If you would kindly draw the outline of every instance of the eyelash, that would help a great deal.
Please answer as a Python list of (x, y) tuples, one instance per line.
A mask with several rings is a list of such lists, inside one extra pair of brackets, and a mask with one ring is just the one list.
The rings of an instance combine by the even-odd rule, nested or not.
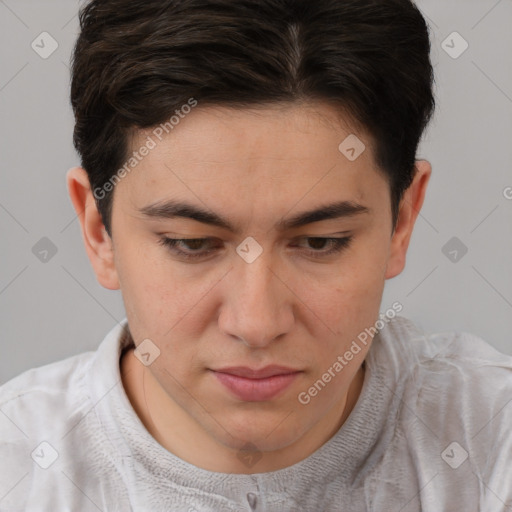
[[(194, 238), (184, 239), (174, 239), (166, 237), (163, 237), (159, 240), (159, 244), (167, 248), (177, 255), (187, 260), (192, 260), (206, 257), (216, 249), (214, 249), (193, 253), (188, 253), (175, 247), (181, 242), (205, 242), (211, 239), (206, 238), (192, 239)], [(341, 238), (319, 237), (304, 237), (304, 239), (313, 240), (324, 240), (332, 244), (332, 249), (323, 252), (319, 251), (306, 251), (311, 257), (326, 257), (341, 252), (345, 249), (348, 248), (354, 236), (349, 236)]]

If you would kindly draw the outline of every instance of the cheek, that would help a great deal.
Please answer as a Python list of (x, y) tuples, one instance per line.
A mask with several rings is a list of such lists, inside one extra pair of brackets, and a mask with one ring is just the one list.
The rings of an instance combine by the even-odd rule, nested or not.
[(317, 294), (322, 297), (323, 309), (327, 318), (331, 321), (333, 326), (337, 325), (342, 328), (352, 324), (359, 324), (368, 320), (373, 321), (373, 317), (379, 308), (385, 283), (385, 259), (382, 252), (375, 250), (370, 251), (354, 253), (347, 265), (340, 265), (339, 272), (334, 271), (327, 286), (317, 289)]
[[(316, 358), (320, 372), (331, 366), (338, 356), (344, 354), (365, 330), (373, 326), (378, 319), (384, 286), (385, 259), (379, 251), (374, 250), (359, 254), (354, 253), (354, 260), (344, 266), (340, 265), (339, 272), (334, 272), (329, 281), (325, 281), (321, 287), (311, 281), (309, 289), (309, 298), (304, 300), (315, 314), (311, 316), (310, 328), (314, 338), (324, 340), (315, 346)], [(367, 347), (361, 344), (359, 353), (352, 359), (360, 364), (364, 358)]]
[(132, 334), (136, 341), (144, 338), (157, 339), (166, 339), (164, 335), (185, 315), (186, 303), (186, 294), (182, 293), (179, 275), (174, 275), (177, 271), (168, 264), (166, 267), (164, 258), (158, 254), (159, 248), (152, 249), (138, 248), (133, 243), (133, 247), (125, 247), (116, 264), (121, 286), (121, 291), (128, 321), (131, 328)]
[[(208, 314), (208, 301), (200, 299), (207, 293), (208, 283), (198, 286), (188, 284), (180, 277), (171, 273), (174, 269), (169, 268), (169, 273), (153, 273), (150, 266), (144, 271), (138, 270), (138, 276), (131, 274), (123, 291), (125, 306), (132, 334), (137, 342), (147, 338), (153, 341), (160, 351), (157, 363), (158, 380), (167, 381), (170, 377), (167, 371), (182, 383), (189, 382), (195, 379), (193, 368), (201, 368), (204, 355), (199, 352), (198, 341), (202, 336), (206, 320), (212, 316)], [(172, 387), (172, 379), (167, 383)]]
[(125, 243), (119, 243), (116, 260), (116, 266), (120, 280), (124, 299), (140, 312), (151, 316), (151, 320), (159, 318), (164, 314), (169, 314), (170, 308), (180, 297), (180, 293), (176, 293), (176, 288), (180, 289), (182, 278), (179, 273), (179, 267), (171, 265), (165, 252), (165, 248), (160, 247), (156, 240), (135, 239), (135, 235), (133, 241), (125, 241)]

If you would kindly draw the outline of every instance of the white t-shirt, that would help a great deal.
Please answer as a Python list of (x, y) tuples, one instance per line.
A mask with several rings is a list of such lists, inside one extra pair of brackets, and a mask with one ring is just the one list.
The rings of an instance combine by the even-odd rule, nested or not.
[(86, 352), (58, 362), (24, 372), (0, 387), (0, 511), (95, 512), (99, 511), (248, 512), (338, 512), (342, 511), (403, 512), (499, 512), (512, 509), (512, 357), (500, 353), (482, 340), (468, 333), (447, 333), (424, 335), (411, 321), (398, 316), (377, 333), (366, 359), (365, 380), (356, 406), (338, 432), (312, 455), (292, 466), (273, 472), (249, 475), (209, 472), (186, 462), (166, 450), (150, 435), (132, 408), (121, 383), (119, 361), (122, 350), (130, 344), (126, 319), (110, 331), (96, 351)]

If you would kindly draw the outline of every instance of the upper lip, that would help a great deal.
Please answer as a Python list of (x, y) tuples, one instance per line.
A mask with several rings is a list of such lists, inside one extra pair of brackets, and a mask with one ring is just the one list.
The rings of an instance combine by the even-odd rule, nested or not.
[(270, 365), (259, 369), (255, 369), (248, 367), (239, 366), (222, 368), (213, 371), (223, 373), (224, 373), (246, 378), (259, 379), (267, 378), (278, 375), (285, 375), (299, 372), (301, 370), (275, 365)]

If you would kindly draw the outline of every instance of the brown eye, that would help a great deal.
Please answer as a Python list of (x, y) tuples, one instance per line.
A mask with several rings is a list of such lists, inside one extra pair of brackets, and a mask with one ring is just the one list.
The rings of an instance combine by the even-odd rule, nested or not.
[[(314, 257), (321, 257), (331, 255), (340, 252), (349, 246), (351, 242), (353, 237), (349, 235), (349, 237), (338, 238), (320, 237), (306, 237), (305, 240), (308, 240), (308, 245), (312, 246), (314, 250), (305, 250), (310, 255)], [(325, 250), (321, 250), (327, 245), (331, 249)]]
[[(205, 242), (211, 241), (212, 240), (207, 238), (191, 239), (175, 239), (164, 237), (158, 243), (167, 247), (175, 254), (186, 259), (191, 259), (204, 257), (212, 253), (214, 249), (203, 250), (199, 250)], [(178, 248), (180, 245), (185, 247), (189, 251)]]

